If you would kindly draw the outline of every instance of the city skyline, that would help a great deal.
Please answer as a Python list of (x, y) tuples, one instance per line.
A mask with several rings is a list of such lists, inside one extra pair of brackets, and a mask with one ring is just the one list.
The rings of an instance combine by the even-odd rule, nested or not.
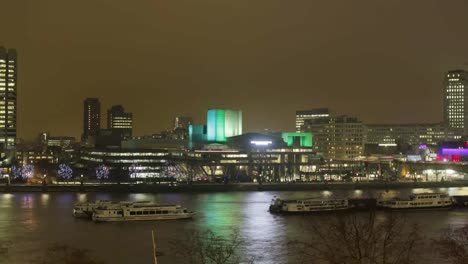
[[(11, 26), (2, 28), (0, 45), (17, 49), (19, 54), (18, 97), (18, 137), (31, 139), (41, 131), (49, 131), (54, 135), (69, 135), (78, 138), (82, 131), (82, 102), (87, 97), (99, 97), (104, 110), (115, 104), (121, 104), (134, 114), (134, 135), (151, 134), (170, 127), (175, 116), (191, 116), (197, 124), (206, 123), (205, 110), (209, 108), (235, 108), (244, 111), (244, 131), (260, 131), (265, 128), (281, 131), (294, 131), (294, 115), (296, 110), (325, 107), (360, 118), (364, 123), (392, 123), (443, 122), (444, 75), (447, 71), (462, 68), (468, 59), (468, 37), (465, 26), (468, 22), (463, 13), (468, 7), (468, 3), (459, 1), (448, 4), (435, 1), (416, 1), (409, 3), (376, 3), (372, 1), (357, 3), (314, 3), (304, 2), (286, 6), (274, 1), (223, 3), (206, 0), (199, 3), (161, 3), (113, 1), (111, 5), (86, 1), (72, 6), (55, 0), (39, 2), (6, 2), (7, 13), (0, 18), (0, 22)], [(85, 12), (87, 21), (80, 20)], [(22, 21), (18, 23), (8, 23), (12, 20)]]

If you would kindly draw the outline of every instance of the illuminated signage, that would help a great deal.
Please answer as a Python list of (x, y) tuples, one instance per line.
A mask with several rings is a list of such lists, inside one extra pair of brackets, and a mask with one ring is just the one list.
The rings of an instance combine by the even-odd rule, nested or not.
[(257, 146), (267, 146), (272, 144), (272, 141), (251, 141), (250, 143)]

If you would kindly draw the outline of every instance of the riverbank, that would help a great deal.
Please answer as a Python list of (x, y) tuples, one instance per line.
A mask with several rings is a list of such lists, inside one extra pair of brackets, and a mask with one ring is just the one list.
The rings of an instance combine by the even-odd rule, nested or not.
[(422, 188), (437, 188), (460, 187), (468, 186), (468, 181), (452, 181), (450, 182), (382, 182), (334, 183), (265, 183), (261, 185), (250, 183), (228, 184), (196, 184), (190, 185), (180, 184), (175, 186), (171, 186), (163, 184), (98, 184), (72, 185), (49, 185), (45, 186), (39, 185), (12, 185), (8, 186), (4, 185), (0, 186), (0, 192), (4, 193), (13, 192), (94, 192), (127, 193), (173, 193), (196, 192), (227, 192), (250, 191), (297, 191), (322, 190), (381, 189)]

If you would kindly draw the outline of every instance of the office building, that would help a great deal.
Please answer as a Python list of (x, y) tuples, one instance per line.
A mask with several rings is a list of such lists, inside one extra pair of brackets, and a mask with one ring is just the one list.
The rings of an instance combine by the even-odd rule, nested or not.
[(330, 112), (328, 108), (314, 108), (316, 109), (304, 110), (296, 111), (296, 118), (295, 120), (296, 132), (301, 132), (303, 131), (302, 127), (303, 127), (306, 120), (325, 119), (326, 119), (330, 117)]
[(313, 133), (313, 149), (317, 152), (322, 154), (324, 158), (330, 159), (347, 160), (353, 160), (363, 155), (365, 138), (364, 124), (356, 118), (343, 115), (339, 116), (326, 118), (325, 117), (306, 120), (302, 128), (302, 130)]
[(0, 47), (0, 160), (6, 164), (10, 163), (14, 155), (14, 150), (16, 142), (17, 130), (17, 52), (13, 49), (7, 49), (3, 47)]
[(446, 125), (450, 128), (454, 129), (459, 135), (463, 135), (467, 134), (468, 128), (468, 81), (468, 72), (461, 70), (454, 70), (446, 73), (445, 79), (444, 100), (444, 121)]
[(207, 113), (207, 141), (226, 142), (227, 137), (237, 136), (242, 134), (242, 113), (240, 110), (224, 109), (209, 109)]
[(86, 141), (90, 135), (91, 136), (96, 135), (99, 131), (101, 127), (100, 125), (101, 121), (100, 102), (98, 98), (86, 98), (84, 102), (84, 129), (82, 137), (82, 141)]
[(366, 124), (366, 144), (377, 144), (381, 146), (395, 146), (398, 144), (406, 144), (415, 146), (423, 144), (430, 145), (436, 145), (442, 142), (447, 141), (456, 140), (460, 138), (452, 129), (441, 123), (422, 123), (418, 124)]
[(75, 139), (74, 137), (62, 136), (51, 136), (49, 132), (42, 132), (38, 134), (37, 142), (40, 148), (46, 149), (49, 147), (57, 147), (63, 149), (70, 148), (75, 143)]
[(107, 115), (107, 125), (108, 129), (118, 132), (121, 136), (121, 138), (132, 137), (133, 121), (133, 114), (125, 112), (123, 105), (114, 105), (108, 110)]

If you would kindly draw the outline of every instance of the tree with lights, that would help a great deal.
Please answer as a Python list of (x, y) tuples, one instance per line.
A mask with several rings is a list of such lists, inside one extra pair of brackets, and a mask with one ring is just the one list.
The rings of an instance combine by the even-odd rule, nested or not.
[(25, 164), (21, 169), (21, 176), (26, 179), (28, 179), (33, 178), (34, 174), (34, 166), (30, 164)]
[(99, 165), (96, 169), (96, 178), (99, 180), (104, 180), (109, 178), (109, 168), (106, 166), (102, 164), (103, 165)]
[(17, 179), (21, 179), (22, 177), (21, 169), (16, 167), (16, 166), (13, 165), (11, 169), (11, 172), (13, 176), (13, 178)]
[(62, 178), (67, 181), (71, 179), (73, 175), (73, 171), (71, 167), (65, 164), (60, 164), (58, 168), (58, 175)]

